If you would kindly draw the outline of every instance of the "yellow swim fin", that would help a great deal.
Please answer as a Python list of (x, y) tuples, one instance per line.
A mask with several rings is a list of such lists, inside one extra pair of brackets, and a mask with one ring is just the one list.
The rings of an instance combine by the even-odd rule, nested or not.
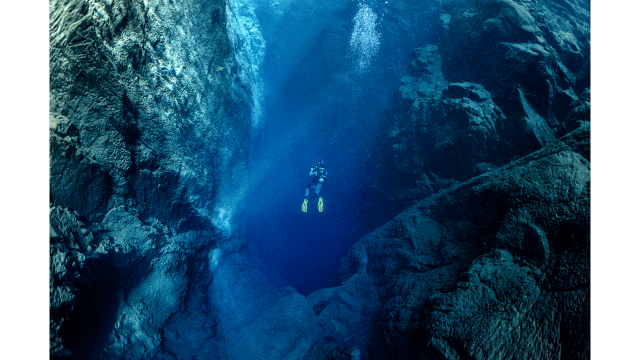
[(324, 198), (320, 197), (318, 203), (318, 210), (319, 212), (323, 212), (324, 207), (323, 203), (323, 199)]
[(303, 203), (302, 206), (302, 212), (307, 212), (308, 199), (305, 198)]

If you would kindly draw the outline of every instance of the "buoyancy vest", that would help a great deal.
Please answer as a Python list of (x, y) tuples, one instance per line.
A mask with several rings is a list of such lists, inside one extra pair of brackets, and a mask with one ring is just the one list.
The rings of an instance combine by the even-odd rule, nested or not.
[(317, 170), (318, 176), (318, 180), (317, 178), (318, 183), (322, 184), (326, 181), (327, 177), (327, 173), (324, 168), (318, 168)]
[(312, 182), (316, 184), (318, 183), (322, 184), (326, 181), (327, 175), (327, 173), (325, 169), (320, 167), (319, 165), (315, 165), (311, 170), (311, 174), (315, 172), (312, 179)]

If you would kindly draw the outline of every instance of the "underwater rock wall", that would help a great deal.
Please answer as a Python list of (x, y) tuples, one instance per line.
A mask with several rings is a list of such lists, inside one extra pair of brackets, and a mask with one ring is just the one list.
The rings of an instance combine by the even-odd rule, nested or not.
[(373, 231), (358, 242), (343, 260), (341, 274), (343, 285), (355, 278), (368, 280), (370, 291), (378, 295), (380, 306), (363, 358), (426, 359), (557, 359), (561, 358), (586, 359), (590, 357), (590, 52), (589, 3), (584, 1), (494, 1), (442, 1), (438, 10), (442, 33), (416, 50), (380, 127), (375, 147), (364, 165), (365, 197), (370, 204)]
[(584, 125), (540, 150), (498, 169), (485, 173), (420, 201), (359, 241), (343, 260), (341, 274), (344, 285), (356, 279), (368, 279), (370, 292), (378, 294), (381, 305), (367, 351), (373, 358), (396, 359), (589, 359), (590, 349), (590, 157), (589, 124)]
[(266, 47), (259, 21), (256, 15), (256, 4), (250, 0), (232, 0), (227, 2), (227, 29), (236, 58), (240, 65), (239, 72), (240, 79), (243, 86), (247, 87), (251, 94), (252, 104), (252, 126), (256, 131), (262, 127), (263, 113), (264, 86), (263, 79), (263, 62), (266, 50)]
[[(218, 247), (241, 246), (241, 238), (230, 236), (236, 229), (227, 221), (234, 210), (219, 190), (241, 183), (251, 134), (252, 90), (240, 76), (242, 72), (227, 32), (227, 2), (215, 1), (55, 0), (50, 2), (50, 262), (51, 357), (94, 358), (147, 358), (168, 348), (162, 344), (172, 343), (185, 354), (205, 351), (193, 344), (212, 335), (214, 324), (205, 316), (209, 252)], [(198, 334), (190, 344), (182, 344), (191, 333)], [(223, 213), (226, 221), (212, 224)], [(184, 314), (194, 320), (185, 323)]]
[(540, 148), (573, 130), (589, 119), (590, 49), (590, 3), (585, 1), (522, 1), (502, 0), (480, 1), (453, 1), (442, 1), (437, 9), (440, 35), (416, 49), (385, 119), (380, 127), (377, 144), (365, 165), (365, 177), (377, 202), (386, 202), (392, 216), (405, 207), (452, 184), (501, 166)]

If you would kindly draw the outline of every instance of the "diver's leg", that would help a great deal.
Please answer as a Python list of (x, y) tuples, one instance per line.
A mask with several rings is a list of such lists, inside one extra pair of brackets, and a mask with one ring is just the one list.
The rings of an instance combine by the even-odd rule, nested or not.
[(323, 202), (323, 198), (320, 196), (319, 195), (322, 185), (322, 183), (318, 183), (315, 188), (315, 192), (318, 197), (318, 210), (319, 212), (323, 212), (324, 207)]
[(302, 212), (307, 212), (308, 196), (310, 191), (311, 183), (309, 183), (307, 187), (305, 193), (305, 197), (302, 206)]

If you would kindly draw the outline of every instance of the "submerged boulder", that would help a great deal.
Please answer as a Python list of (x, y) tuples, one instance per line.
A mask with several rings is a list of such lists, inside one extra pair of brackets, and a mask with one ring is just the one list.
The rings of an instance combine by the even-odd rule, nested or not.
[(359, 241), (343, 261), (341, 277), (345, 282), (355, 276), (370, 278), (374, 289), (380, 294), (382, 309), (376, 330), (379, 339), (384, 339), (384, 358), (415, 359), (460, 359), (524, 358), (541, 359), (567, 357), (575, 359), (589, 359), (590, 299), (590, 194), (589, 125), (584, 125), (571, 133), (538, 151), (500, 168), (486, 173), (418, 202), (381, 227)]

